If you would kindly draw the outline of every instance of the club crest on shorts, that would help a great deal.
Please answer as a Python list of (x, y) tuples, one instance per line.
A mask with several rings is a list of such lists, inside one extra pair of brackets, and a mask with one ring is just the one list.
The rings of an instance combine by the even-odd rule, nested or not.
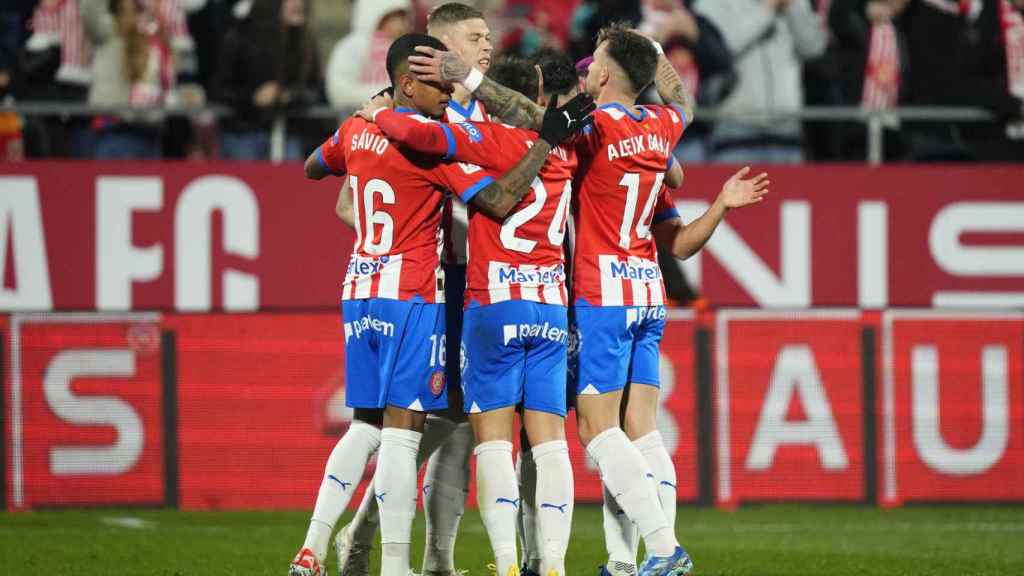
[(436, 397), (440, 396), (444, 390), (445, 384), (445, 376), (443, 371), (436, 371), (431, 376), (429, 381), (431, 393)]

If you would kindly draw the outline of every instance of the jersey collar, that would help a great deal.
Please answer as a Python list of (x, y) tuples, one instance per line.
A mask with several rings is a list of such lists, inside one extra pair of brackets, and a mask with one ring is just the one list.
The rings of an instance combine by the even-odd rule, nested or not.
[(394, 110), (395, 112), (403, 114), (419, 114), (417, 111), (411, 108), (407, 107), (396, 107)]
[(621, 104), (613, 102), (601, 105), (598, 109), (616, 108), (637, 122), (641, 121), (647, 116), (647, 110), (641, 107), (639, 115), (634, 115), (632, 111)]
[(468, 107), (464, 107), (453, 99), (449, 100), (448, 107), (453, 109), (458, 113), (463, 116), (467, 121), (472, 120), (472, 115), (475, 110), (477, 102), (476, 98), (471, 98)]

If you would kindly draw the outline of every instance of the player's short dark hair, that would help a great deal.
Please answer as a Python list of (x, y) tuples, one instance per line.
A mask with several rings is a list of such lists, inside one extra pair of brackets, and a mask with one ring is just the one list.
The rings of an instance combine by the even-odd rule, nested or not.
[(535, 101), (539, 94), (538, 78), (535, 70), (532, 65), (522, 58), (512, 55), (504, 55), (495, 59), (488, 70), (487, 76), (502, 85), (518, 92)]
[(543, 78), (545, 92), (549, 95), (554, 94), (563, 95), (568, 93), (577, 86), (577, 74), (572, 60), (565, 52), (549, 47), (544, 47), (539, 49), (529, 57), (527, 62), (531, 68), (535, 65), (540, 66)]
[(428, 31), (438, 26), (445, 26), (472, 19), (484, 19), (484, 15), (480, 10), (462, 3), (456, 2), (448, 2), (437, 7), (429, 14), (427, 22)]
[(386, 68), (393, 87), (397, 84), (397, 79), (406, 68), (408, 57), (417, 54), (415, 48), (419, 46), (427, 46), (440, 50), (448, 50), (443, 42), (429, 35), (418, 33), (409, 33), (398, 38), (390, 45), (386, 58)]
[(601, 29), (598, 36), (598, 46), (605, 42), (608, 55), (624, 70), (635, 92), (639, 93), (654, 80), (658, 62), (658, 55), (650, 40), (629, 29), (626, 23), (614, 23)]

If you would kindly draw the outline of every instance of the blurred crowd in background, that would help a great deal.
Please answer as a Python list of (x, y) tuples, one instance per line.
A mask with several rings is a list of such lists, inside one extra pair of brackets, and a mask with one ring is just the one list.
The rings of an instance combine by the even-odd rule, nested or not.
[[(905, 106), (982, 107), (993, 115), (988, 122), (921, 122), (886, 118), (884, 158), (889, 161), (1024, 161), (1024, 0), (466, 0), (487, 14), (495, 54), (528, 56), (545, 45), (567, 51), (577, 60), (592, 54), (598, 29), (612, 21), (627, 21), (662, 42), (665, 52), (703, 108), (720, 110), (726, 118), (696, 123), (683, 138), (677, 153), (684, 162), (747, 162), (864, 161), (867, 142), (863, 121), (804, 121), (788, 116), (743, 117), (730, 111), (792, 111), (804, 107), (850, 107), (878, 111)], [(269, 158), (274, 118), (288, 116), (283, 157), (299, 160), (328, 134), (339, 119), (302, 113), (325, 105), (349, 111), (388, 83), (384, 58), (391, 40), (409, 31), (424, 31), (427, 14), (440, 0), (5, 0), (0, 12), (0, 158), (167, 158), (256, 160)], [(20, 113), (2, 104), (35, 102), (92, 105), (104, 112), (91, 116), (64, 114), (42, 115)], [(193, 114), (164, 117), (160, 109), (198, 110)], [(223, 106), (232, 112), (219, 118), (208, 112), (210, 104)]]

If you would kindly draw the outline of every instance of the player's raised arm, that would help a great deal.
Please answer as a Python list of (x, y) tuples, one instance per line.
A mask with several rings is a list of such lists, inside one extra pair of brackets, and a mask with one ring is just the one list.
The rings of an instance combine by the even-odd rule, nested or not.
[(656, 214), (653, 230), (659, 245), (670, 247), (674, 257), (685, 259), (699, 251), (710, 238), (712, 234), (728, 210), (760, 202), (769, 191), (769, 181), (765, 172), (751, 178), (745, 178), (750, 171), (750, 167), (744, 167), (727, 180), (712, 206), (699, 218), (687, 224), (683, 224), (677, 214), (658, 222)]
[(683, 110), (687, 127), (695, 117), (695, 101), (684, 85), (682, 80), (671, 63), (666, 57), (659, 43), (652, 40), (658, 53), (658, 60), (655, 78), (655, 86), (659, 95), (666, 104), (674, 104)]
[(484, 103), (491, 114), (499, 117), (505, 122), (514, 126), (536, 130), (540, 130), (545, 113), (544, 108), (534, 102), (527, 97), (484, 76), (482, 72), (469, 66), (454, 52), (437, 50), (426, 46), (419, 46), (415, 49), (423, 55), (409, 57), (410, 69), (423, 81), (445, 84), (459, 82)]
[(304, 165), (305, 176), (310, 179), (319, 180), (329, 175), (342, 176), (347, 172), (341, 139), (341, 134), (346, 125), (344, 124), (339, 129), (312, 152), (307, 158)]
[(320, 162), (321, 150), (318, 146), (307, 158), (304, 165), (304, 171), (306, 178), (314, 180), (320, 180), (332, 173)]
[(545, 162), (552, 148), (565, 140), (593, 121), (589, 114), (594, 108), (593, 100), (588, 95), (578, 95), (561, 107), (556, 107), (556, 98), (551, 98), (542, 120), (538, 139), (524, 157), (512, 168), (495, 181), (487, 185), (474, 195), (470, 201), (474, 207), (499, 220), (503, 220), (508, 214), (523, 198)]

